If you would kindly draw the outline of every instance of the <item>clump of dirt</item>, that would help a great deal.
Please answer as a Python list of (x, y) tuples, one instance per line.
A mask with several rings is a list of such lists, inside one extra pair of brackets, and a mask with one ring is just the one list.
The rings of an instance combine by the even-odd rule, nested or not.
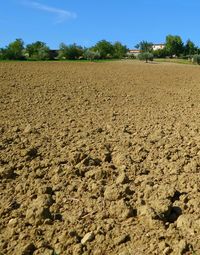
[(199, 123), (200, 79), (198, 67), (172, 64), (145, 64), (131, 61), (108, 63), (39, 63), (0, 63), (1, 116), (0, 121), (0, 242), (0, 254), (24, 255), (73, 255), (90, 254), (100, 255), (183, 254), (198, 254), (200, 250), (200, 193), (200, 136)]

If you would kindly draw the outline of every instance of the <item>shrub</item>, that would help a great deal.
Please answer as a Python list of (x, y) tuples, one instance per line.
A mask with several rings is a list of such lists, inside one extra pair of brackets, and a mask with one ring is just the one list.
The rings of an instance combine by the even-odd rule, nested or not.
[(197, 54), (193, 56), (193, 63), (198, 64), (200, 65), (200, 55), (197, 55)]
[(99, 59), (100, 57), (100, 53), (97, 51), (95, 51), (87, 49), (84, 53), (84, 58), (88, 60), (92, 61), (96, 59)]
[(62, 59), (67, 59), (72, 60), (79, 59), (83, 54), (83, 49), (82, 47), (75, 44), (67, 45), (66, 45), (63, 43), (60, 44), (59, 54), (59, 58)]
[(137, 57), (133, 54), (128, 54), (127, 53), (126, 58), (132, 59), (136, 59)]
[(163, 48), (163, 49), (154, 50), (153, 52), (154, 58), (163, 58), (167, 57), (168, 53), (166, 49), (167, 48)]
[(190, 56), (188, 55), (184, 56), (186, 55), (180, 54), (181, 55), (177, 58), (186, 60), (190, 59)]
[(148, 52), (145, 52), (138, 55), (138, 57), (139, 60), (145, 60), (147, 64), (148, 61), (153, 61), (153, 54)]

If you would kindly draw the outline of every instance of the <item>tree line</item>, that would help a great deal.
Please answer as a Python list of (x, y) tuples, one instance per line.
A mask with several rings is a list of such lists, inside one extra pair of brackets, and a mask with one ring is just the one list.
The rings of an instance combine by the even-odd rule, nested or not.
[(102, 40), (98, 42), (92, 47), (89, 48), (83, 47), (74, 43), (74, 44), (67, 45), (63, 43), (61, 43), (58, 50), (52, 50), (48, 47), (46, 43), (39, 41), (35, 42), (31, 44), (25, 45), (22, 39), (16, 39), (15, 41), (10, 43), (9, 45), (4, 48), (0, 48), (0, 59), (5, 60), (42, 60), (65, 59), (73, 60), (82, 59), (86, 59), (90, 60), (99, 59), (120, 59), (126, 56), (127, 51), (128, 53), (128, 48), (124, 45), (119, 42), (111, 43), (105, 40)]
[(189, 38), (184, 45), (184, 42), (183, 42), (181, 37), (177, 35), (167, 35), (166, 38), (165, 43), (163, 48), (161, 49), (154, 50), (153, 47), (153, 43), (146, 41), (141, 41), (138, 45), (134, 46), (140, 50), (140, 54), (138, 56), (139, 59), (148, 61), (149, 60), (153, 60), (153, 58), (166, 58), (166, 57), (170, 58), (177, 57), (175, 58), (187, 59), (192, 60), (197, 63), (200, 64), (200, 48), (193, 43)]
[[(17, 39), (13, 42), (12, 42), (5, 47), (0, 49), (0, 59), (5, 60), (44, 60), (67, 59), (71, 60), (84, 59), (90, 60), (101, 59), (121, 59), (130, 56), (130, 54), (127, 54), (129, 50), (127, 46), (119, 42), (111, 43), (105, 40), (102, 40), (98, 42), (93, 46), (89, 48), (83, 47), (74, 43), (75, 44), (66, 45), (65, 43), (61, 43), (58, 50), (52, 50), (48, 47), (46, 43), (39, 41), (26, 45), (22, 39)], [(189, 38), (184, 45), (184, 43), (181, 37), (177, 35), (167, 35), (163, 49), (153, 50), (153, 43), (146, 41), (142, 41), (135, 46), (136, 48), (140, 50), (140, 54), (138, 56), (139, 59), (148, 61), (149, 60), (153, 60), (153, 58), (160, 58), (173, 57), (184, 58), (197, 59), (197, 63), (200, 63), (200, 49)]]

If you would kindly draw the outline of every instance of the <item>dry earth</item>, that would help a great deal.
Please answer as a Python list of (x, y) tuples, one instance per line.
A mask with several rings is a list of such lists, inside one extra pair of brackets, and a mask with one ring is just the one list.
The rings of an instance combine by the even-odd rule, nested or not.
[(30, 63), (0, 63), (1, 116), (0, 167), (0, 255), (99, 255), (200, 254), (200, 106), (200, 67), (171, 64), (152, 64), (124, 61), (125, 62), (93, 63), (36, 62)]

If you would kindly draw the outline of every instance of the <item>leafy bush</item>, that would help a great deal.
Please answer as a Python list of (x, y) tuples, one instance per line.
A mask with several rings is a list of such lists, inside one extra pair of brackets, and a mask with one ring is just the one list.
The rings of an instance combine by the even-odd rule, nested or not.
[(154, 57), (152, 53), (146, 52), (139, 54), (138, 57), (139, 60), (145, 60), (147, 64), (148, 61), (153, 61), (153, 57)]
[(136, 59), (137, 57), (133, 54), (126, 54), (126, 58), (131, 59)]
[(182, 59), (186, 60), (190, 59), (190, 56), (188, 55), (184, 56), (186, 55), (180, 54), (180, 57), (179, 55), (178, 59)]
[(157, 58), (165, 58), (168, 54), (165, 48), (161, 49), (155, 50), (153, 52), (154, 57)]
[(96, 59), (99, 59), (100, 57), (100, 53), (97, 51), (95, 51), (87, 49), (84, 53), (84, 55), (83, 55), (85, 59), (92, 61)]
[(28, 59), (33, 60), (48, 60), (50, 57), (50, 50), (48, 46), (43, 42), (39, 41), (36, 42), (28, 45), (27, 44), (26, 50), (26, 54)]
[(193, 63), (198, 64), (200, 65), (200, 55), (197, 55), (197, 54), (193, 56)]
[(67, 45), (66, 45), (63, 43), (60, 44), (59, 54), (59, 58), (62, 59), (67, 59), (72, 60), (79, 59), (83, 54), (83, 49), (82, 47), (75, 44)]

